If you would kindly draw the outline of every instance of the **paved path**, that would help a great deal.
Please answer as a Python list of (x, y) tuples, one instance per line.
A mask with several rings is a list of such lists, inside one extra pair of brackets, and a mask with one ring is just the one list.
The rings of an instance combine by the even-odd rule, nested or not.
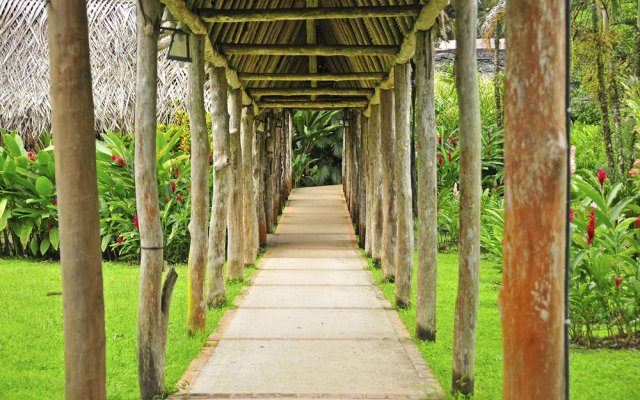
[(175, 398), (338, 398), (342, 399), (379, 398), (406, 399), (441, 398), (441, 389), (424, 363), (397, 314), (378, 290), (370, 273), (362, 268), (367, 264), (359, 253), (340, 185), (294, 190), (258, 272), (254, 276), (252, 285), (235, 310), (228, 313), (211, 339), (217, 344), (195, 362), (190, 373), (191, 387)]

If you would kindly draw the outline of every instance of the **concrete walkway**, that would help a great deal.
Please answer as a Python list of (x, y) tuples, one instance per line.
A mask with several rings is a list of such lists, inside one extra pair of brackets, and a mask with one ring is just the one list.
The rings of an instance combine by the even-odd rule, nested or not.
[(174, 398), (311, 398), (360, 399), (364, 398), (419, 399), (443, 398), (442, 390), (422, 359), (395, 311), (376, 287), (356, 244), (353, 230), (340, 185), (294, 190), (258, 272), (254, 275), (253, 282), (236, 310), (229, 312), (211, 338), (217, 345), (204, 353), (200, 362), (195, 361), (187, 375), (191, 385)]

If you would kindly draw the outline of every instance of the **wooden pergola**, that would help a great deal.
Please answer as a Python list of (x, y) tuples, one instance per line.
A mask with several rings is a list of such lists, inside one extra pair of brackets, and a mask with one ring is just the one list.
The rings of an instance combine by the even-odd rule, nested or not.
[[(189, 228), (192, 239), (189, 260), (189, 333), (204, 330), (205, 304), (216, 305), (225, 300), (223, 266), (226, 260), (229, 279), (243, 279), (243, 267), (254, 262), (292, 187), (293, 109), (345, 109), (343, 188), (362, 247), (380, 264), (385, 278), (395, 281), (397, 307), (410, 305), (414, 246), (410, 170), (410, 110), (412, 85), (416, 88), (415, 134), (418, 181), (418, 261), (417, 336), (424, 340), (436, 340), (435, 310), (437, 237), (436, 135), (434, 99), (434, 40), (449, 0), (418, 1), (326, 0), (137, 0), (136, 148), (135, 157), (136, 198), (141, 242), (141, 275), (138, 326), (138, 367), (142, 399), (150, 399), (163, 391), (167, 317), (176, 273), (170, 270), (163, 285), (163, 236), (159, 216), (155, 157), (157, 53), (168, 42), (162, 27), (180, 28), (190, 35), (192, 60), (188, 67), (188, 109), (192, 133), (192, 218)], [(505, 399), (563, 398), (565, 393), (564, 286), (566, 207), (566, 4), (559, 0), (534, 2), (509, 2), (507, 13), (507, 63), (505, 96), (506, 218), (504, 277), (501, 297), (504, 341)], [(49, 2), (49, 37), (51, 68), (52, 116), (56, 155), (64, 297), (66, 393), (67, 399), (105, 398), (104, 325), (90, 69), (85, 1), (66, 0)], [(478, 90), (476, 71), (477, 2), (456, 0), (456, 77), (460, 109), (461, 185), (459, 286), (454, 338), (453, 387), (456, 392), (473, 393), (476, 313), (478, 306), (481, 147)], [(203, 86), (208, 74), (212, 100), (214, 193), (208, 228), (208, 149)], [(412, 59), (416, 82), (412, 84)]]

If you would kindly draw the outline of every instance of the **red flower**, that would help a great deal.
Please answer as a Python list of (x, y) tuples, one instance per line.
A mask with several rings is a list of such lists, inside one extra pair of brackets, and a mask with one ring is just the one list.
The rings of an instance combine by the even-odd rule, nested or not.
[(443, 163), (443, 158), (442, 154), (438, 153), (437, 157), (438, 159), (438, 166), (441, 167), (442, 167)]
[(35, 156), (33, 152), (29, 151), (27, 154), (28, 157), (31, 161), (35, 161)]
[(590, 215), (587, 227), (587, 245), (591, 245), (593, 241), (595, 233), (595, 224), (596, 222), (595, 211), (593, 208), (590, 212)]
[(605, 168), (600, 168), (597, 173), (597, 179), (599, 180), (601, 187), (602, 188), (605, 181), (607, 177), (606, 172), (604, 169)]
[(640, 215), (639, 215), (636, 222), (637, 227), (640, 228)]
[(57, 198), (53, 198), (51, 201), (51, 204), (55, 206), (57, 206), (58, 202), (57, 203)]
[(176, 190), (176, 183), (174, 182), (171, 183), (171, 188), (172, 192), (175, 192)]
[(136, 229), (136, 231), (139, 227), (139, 222), (137, 214), (134, 214), (133, 222), (134, 224), (134, 229)]
[(120, 166), (124, 167), (126, 164), (124, 159), (120, 157), (118, 157), (116, 161), (117, 161), (117, 162)]
[(616, 276), (615, 281), (615, 285), (617, 289), (619, 289), (621, 285), (621, 278), (618, 276)]
[(451, 150), (448, 150), (448, 154), (447, 154), (448, 156), (448, 160), (451, 161), (452, 161), (452, 154)]
[(114, 154), (112, 154), (112, 161), (116, 161), (119, 157)]
[(454, 149), (455, 148), (457, 147), (457, 139), (454, 137), (450, 136), (449, 139), (449, 140), (451, 143)]
[(180, 194), (177, 195), (177, 200), (180, 202), (184, 201), (183, 200), (182, 195)]
[(175, 178), (178, 179), (179, 177), (179, 168), (176, 168), (175, 173)]
[(574, 210), (571, 208), (569, 211), (569, 219), (572, 224), (574, 221)]
[(442, 145), (442, 136), (440, 135), (437, 136), (438, 142), (439, 143), (437, 144)]
[(494, 190), (497, 190), (499, 186), (497, 182), (494, 182), (493, 187)]
[(123, 243), (124, 239), (122, 236), (118, 236), (116, 240), (117, 243), (119, 244)]
[(487, 137), (490, 138), (491, 136), (491, 131), (487, 130)]

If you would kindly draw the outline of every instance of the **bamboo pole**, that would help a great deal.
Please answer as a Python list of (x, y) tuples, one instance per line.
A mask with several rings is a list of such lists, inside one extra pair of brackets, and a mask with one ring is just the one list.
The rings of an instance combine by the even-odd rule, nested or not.
[(240, 44), (232, 43), (223, 43), (218, 44), (225, 55), (269, 55), (292, 56), (342, 56), (346, 57), (367, 56), (393, 56), (400, 50), (400, 46), (376, 45), (363, 46), (359, 45), (324, 45), (320, 44), (316, 45), (296, 44), (256, 44), (244, 43)]
[(395, 82), (395, 145), (394, 149), (395, 157), (395, 183), (397, 207), (397, 248), (395, 270), (395, 293), (396, 305), (401, 308), (408, 307), (411, 302), (411, 280), (413, 269), (413, 222), (411, 176), (411, 139), (410, 116), (411, 94), (411, 67), (409, 63), (395, 65)]
[(243, 200), (243, 217), (244, 261), (245, 266), (253, 264), (256, 260), (259, 244), (257, 221), (257, 210), (254, 201), (255, 190), (253, 176), (253, 172), (255, 160), (253, 158), (254, 151), (253, 146), (255, 136), (253, 111), (253, 107), (244, 107), (242, 111), (241, 133), (243, 188), (242, 194)]
[(310, 20), (325, 19), (340, 19), (363, 18), (409, 16), (416, 17), (422, 8), (418, 5), (397, 5), (395, 6), (372, 6), (305, 8), (296, 8), (246, 9), (241, 10), (233, 9), (199, 9), (199, 15), (205, 21), (219, 23), (273, 21)]
[[(566, 79), (566, 56), (567, 40), (565, 29), (568, 10), (562, 0), (547, 0), (536, 2), (507, 2), (507, 36), (505, 91), (505, 232), (503, 280), (500, 297), (502, 320), (504, 367), (503, 399), (565, 399), (565, 364), (564, 311), (565, 307), (564, 288), (565, 283), (567, 210), (567, 144), (565, 88), (568, 83)], [(530, 236), (535, 229), (535, 237)]]
[(476, 50), (477, 3), (464, 0), (456, 0), (456, 86), (459, 100), (460, 142), (460, 214), (459, 281), (454, 329), (454, 334), (452, 390), (466, 395), (474, 392), (475, 333), (477, 322), (480, 248), (481, 156), (481, 135)]
[(240, 80), (245, 81), (283, 81), (287, 82), (294, 81), (360, 81), (364, 80), (377, 81), (387, 78), (387, 74), (382, 72), (360, 72), (358, 73), (318, 73), (314, 74), (310, 73), (239, 73), (238, 75)]
[(435, 341), (436, 337), (436, 302), (437, 280), (437, 139), (435, 112), (435, 77), (433, 31), (419, 31), (416, 36), (416, 55), (414, 59), (416, 67), (416, 104), (415, 113), (416, 129), (415, 133), (417, 178), (418, 218), (418, 269), (416, 311), (416, 337), (422, 340)]
[(208, 187), (208, 157), (209, 153), (208, 138), (204, 100), (204, 84), (205, 80), (204, 67), (204, 38), (199, 35), (192, 35), (191, 42), (191, 50), (192, 60), (188, 68), (188, 99), (187, 103), (191, 132), (191, 218), (188, 226), (191, 238), (188, 262), (188, 296), (187, 319), (187, 333), (192, 336), (198, 332), (204, 333), (206, 326), (205, 277), (207, 257), (207, 243), (208, 239), (207, 222), (209, 202)]
[(244, 255), (243, 218), (242, 214), (243, 208), (243, 179), (242, 160), (243, 156), (241, 146), (241, 118), (242, 108), (240, 91), (236, 88), (229, 91), (228, 107), (230, 116), (230, 157), (231, 171), (228, 217), (228, 248), (227, 253), (228, 275), (228, 280), (242, 280), (244, 276)]
[(60, 232), (60, 259), (62, 275), (65, 383), (65, 398), (69, 400), (106, 399), (105, 334), (104, 309), (96, 169), (93, 103), (86, 3), (82, 0), (72, 0), (64, 2), (50, 2), (47, 6), (51, 93), (52, 131), (54, 135), (57, 191)]
[(136, 206), (139, 223), (141, 254), (140, 283), (138, 313), (138, 366), (140, 391), (142, 400), (149, 400), (162, 394), (164, 389), (164, 372), (166, 349), (166, 336), (171, 295), (177, 276), (173, 268), (168, 272), (164, 285), (162, 283), (162, 273), (164, 265), (163, 252), (163, 236), (159, 210), (156, 165), (156, 109), (157, 87), (157, 41), (161, 7), (157, 0), (140, 0), (137, 9), (137, 56), (135, 124), (135, 172)]
[(231, 175), (230, 156), (229, 115), (227, 105), (227, 98), (228, 86), (225, 74), (224, 68), (209, 65), (210, 84), (212, 109), (211, 113), (213, 137), (212, 141), (213, 161), (213, 193), (212, 208), (210, 220), (208, 252), (207, 256), (208, 290), (207, 303), (210, 308), (222, 306), (226, 299), (226, 291), (224, 281), (224, 270), (228, 207)]
[(371, 114), (369, 120), (369, 134), (372, 149), (370, 165), (372, 170), (372, 190), (371, 194), (372, 200), (372, 212), (370, 216), (372, 229), (371, 238), (371, 256), (375, 265), (380, 265), (381, 242), (383, 235), (382, 192), (382, 174), (381, 153), (380, 110), (379, 104), (371, 106)]
[(381, 267), (384, 280), (394, 281), (395, 277), (397, 230), (397, 215), (395, 189), (393, 182), (396, 176), (395, 171), (395, 156), (394, 149), (395, 135), (394, 114), (394, 94), (392, 90), (385, 89), (380, 91), (381, 139), (381, 167), (383, 224), (381, 251)]

